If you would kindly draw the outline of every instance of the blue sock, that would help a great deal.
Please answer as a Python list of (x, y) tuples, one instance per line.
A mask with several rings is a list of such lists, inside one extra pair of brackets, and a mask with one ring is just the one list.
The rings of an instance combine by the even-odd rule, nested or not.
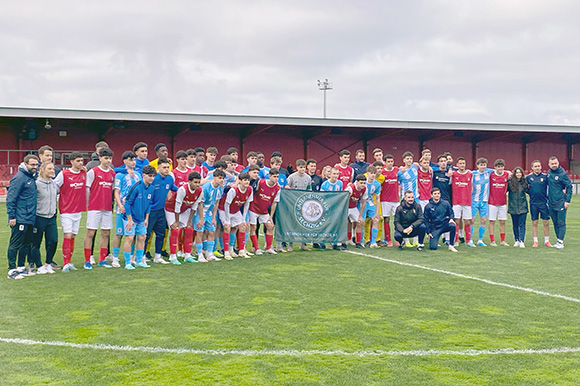
[(209, 243), (206, 239), (202, 244), (203, 244), (203, 250), (211, 253), (212, 251), (209, 250)]
[(483, 238), (485, 231), (485, 226), (479, 226), (478, 232), (479, 240), (483, 240)]
[(229, 245), (230, 249), (234, 249), (232, 248), (235, 246), (236, 240), (236, 233), (232, 233), (230, 234), (230, 238)]
[[(220, 237), (218, 239), (219, 245), (221, 250), (223, 250), (223, 239), (224, 238)], [(218, 250), (217, 249), (217, 247), (218, 243), (215, 243), (214, 241), (214, 251)]]
[(216, 245), (215, 240), (210, 240), (212, 241), (207, 241), (207, 248), (204, 248), (204, 250), (209, 251), (207, 252), (212, 253), (214, 251), (215, 243)]
[(471, 231), (470, 232), (471, 236), (471, 240), (466, 240), (466, 242), (472, 241), (473, 239), (474, 231), (474, 227), (472, 224), (470, 227)]
[(137, 250), (136, 253), (136, 261), (137, 263), (141, 263), (144, 255), (144, 250)]
[(134, 242), (131, 246), (131, 253), (132, 255), (135, 254), (135, 246)]
[(112, 253), (113, 257), (118, 258), (119, 256), (120, 248), (113, 247), (112, 249)]
[(202, 254), (203, 248), (203, 243), (197, 243), (195, 244), (196, 246), (196, 250), (198, 254)]
[(131, 253), (129, 252), (124, 252), (125, 265), (129, 265), (131, 263), (130, 261), (131, 257)]
[(372, 244), (376, 243), (378, 234), (378, 229), (372, 228), (371, 231), (371, 244)]

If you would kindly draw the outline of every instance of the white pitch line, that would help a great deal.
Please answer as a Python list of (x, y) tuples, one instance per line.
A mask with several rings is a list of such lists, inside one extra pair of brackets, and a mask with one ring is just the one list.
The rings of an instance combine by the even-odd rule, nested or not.
[(340, 356), (363, 357), (375, 357), (388, 356), (392, 357), (415, 356), (419, 357), (432, 356), (470, 356), (493, 355), (518, 355), (541, 354), (580, 353), (580, 347), (565, 347), (530, 349), (518, 349), (508, 348), (500, 349), (470, 350), (411, 350), (407, 351), (391, 350), (355, 351), (333, 350), (231, 350), (217, 349), (211, 350), (205, 349), (169, 348), (145, 346), (125, 346), (101, 344), (88, 344), (57, 341), (44, 341), (14, 338), (0, 338), (0, 343), (10, 343), (24, 345), (34, 345), (63, 347), (79, 349), (87, 349), (108, 351), (174, 354), (192, 354), (197, 355), (258, 357), (265, 356), (288, 356), (292, 357), (309, 356)]
[(487, 284), (509, 288), (545, 296), (566, 300), (571, 302), (580, 303), (580, 299), (558, 294), (555, 294), (530, 288), (504, 283), (462, 274), (454, 272), (405, 262), (381, 257), (363, 253), (347, 250), (346, 252), (352, 254), (368, 257), (383, 261), (405, 266), (422, 269), (435, 272), (453, 276), (482, 282)]

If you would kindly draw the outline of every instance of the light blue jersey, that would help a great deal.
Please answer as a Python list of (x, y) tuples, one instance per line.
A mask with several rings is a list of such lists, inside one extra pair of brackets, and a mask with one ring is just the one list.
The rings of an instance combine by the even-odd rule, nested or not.
[(325, 180), (322, 184), (320, 190), (321, 191), (342, 191), (343, 189), (343, 185), (341, 180), (337, 180), (334, 184), (329, 181), (331, 180)]
[[(115, 177), (114, 184), (114, 188), (119, 190), (121, 201), (122, 203), (127, 196), (132, 186), (137, 182), (141, 181), (141, 175), (137, 173), (134, 173), (134, 176), (131, 176), (127, 173), (117, 173)], [(116, 212), (116, 213), (120, 213), (118, 206)]]
[(413, 163), (410, 168), (405, 170), (399, 169), (398, 174), (398, 178), (401, 190), (401, 197), (405, 197), (404, 196), (405, 191), (412, 191), (414, 195), (415, 200), (418, 200), (419, 196), (418, 185), (417, 183), (418, 169)]
[(259, 178), (262, 179), (268, 179), (269, 177), (269, 173), (271, 169), (271, 168), (264, 166), (259, 171)]
[(214, 188), (211, 182), (202, 186), (202, 192), (204, 212), (204, 216), (211, 216), (215, 206), (219, 201), (222, 196), (224, 191), (223, 187), (219, 185)]
[(490, 174), (495, 170), (487, 168), (481, 173), (477, 170), (472, 171), (473, 176), (472, 185), (473, 183), (472, 196), (472, 202), (488, 202), (489, 198), (489, 188)]
[(366, 206), (367, 208), (372, 207), (376, 207), (374, 200), (375, 195), (379, 197), (381, 189), (381, 184), (375, 179), (372, 184), (367, 181), (367, 185), (366, 183), (367, 188), (368, 198)]

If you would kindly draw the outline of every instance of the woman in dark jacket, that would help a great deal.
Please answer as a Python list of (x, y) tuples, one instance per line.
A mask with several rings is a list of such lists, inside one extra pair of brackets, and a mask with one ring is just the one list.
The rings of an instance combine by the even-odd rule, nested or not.
[(514, 247), (525, 248), (524, 242), (525, 236), (526, 219), (528, 211), (528, 204), (526, 194), (528, 190), (528, 184), (523, 171), (522, 167), (516, 167), (513, 172), (508, 182), (508, 212), (511, 216), (512, 220), (514, 237), (515, 240)]

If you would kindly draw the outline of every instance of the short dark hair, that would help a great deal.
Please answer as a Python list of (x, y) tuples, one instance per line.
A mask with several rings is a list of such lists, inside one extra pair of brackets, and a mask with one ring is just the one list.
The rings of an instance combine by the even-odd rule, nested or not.
[(361, 153), (363, 153), (364, 155), (365, 151), (361, 149), (358, 149), (355, 154), (357, 155)]
[(414, 157), (413, 153), (410, 151), (405, 151), (402, 156), (403, 159), (409, 156)]
[(358, 181), (366, 181), (367, 178), (366, 177), (364, 174), (359, 174), (357, 175), (355, 180)]
[(28, 161), (32, 159), (33, 160), (39, 161), (39, 159), (36, 155), (30, 154), (29, 154), (25, 156), (23, 160), (24, 163), (28, 163)]
[(339, 152), (339, 156), (348, 155), (352, 154), (351, 153), (349, 150), (345, 149)]
[(278, 157), (282, 158), (283, 157), (281, 152), (277, 151), (273, 151), (275, 152), (272, 152), (271, 157)]
[(272, 168), (271, 170), (270, 168), (269, 174), (272, 175), (279, 175), (280, 173), (279, 169), (277, 168)]
[(404, 192), (404, 196), (406, 196), (408, 194), (412, 194), (414, 197), (414, 195), (413, 191), (409, 190), (407, 190)]
[(191, 148), (189, 149), (187, 149), (186, 152), (187, 156), (194, 155), (195, 155), (195, 150)]
[(247, 159), (251, 157), (257, 157), (257, 153), (253, 151), (251, 151), (247, 153), (246, 158)]
[(39, 156), (40, 155), (43, 155), (45, 151), (50, 150), (48, 151), (54, 152), (54, 150), (51, 146), (47, 145), (43, 145), (45, 146), (40, 147), (38, 151)]
[(84, 156), (81, 152), (75, 151), (69, 154), (69, 160), (73, 160), (79, 158), (83, 158), (84, 160)]
[(103, 141), (100, 141), (95, 144), (95, 149), (104, 148), (109, 148), (109, 146), (107, 142)]
[(367, 167), (367, 172), (370, 173), (375, 173), (377, 172), (377, 168), (375, 166), (371, 165)]
[(158, 143), (157, 145), (156, 143), (154, 150), (155, 148), (155, 152), (160, 151), (158, 150), (164, 147), (167, 148), (167, 146), (163, 143)]
[(435, 192), (440, 191), (440, 188), (436, 187), (433, 187), (431, 190), (431, 194), (433, 194)]
[(130, 158), (135, 158), (136, 156), (134, 152), (129, 150), (130, 151), (127, 151), (123, 152), (122, 156), (122, 160), (124, 160)]
[(298, 159), (296, 162), (296, 166), (298, 167), (299, 166), (306, 166), (306, 161), (302, 159)]
[(258, 165), (251, 165), (248, 167), (248, 171), (258, 170), (259, 172), (260, 168)]
[(394, 156), (391, 154), (387, 154), (384, 156), (384, 160), (390, 159), (394, 159)]
[(484, 163), (487, 164), (488, 162), (487, 158), (481, 157), (476, 160), (476, 165), (479, 165)]
[(461, 156), (457, 158), (456, 161), (456, 162), (461, 161), (461, 160), (466, 161), (464, 157)]
[(102, 150), (98, 152), (99, 157), (113, 157), (113, 151), (109, 148), (100, 149)]
[(165, 158), (162, 158), (158, 159), (158, 166), (160, 166), (162, 164), (170, 164), (169, 160)]
[(447, 156), (444, 154), (442, 154), (437, 157), (437, 161), (438, 161), (442, 158), (444, 158), (447, 162)]
[(149, 165), (145, 165), (142, 170), (142, 174), (151, 175), (156, 175), (157, 173), (157, 172), (153, 166)]
[(230, 147), (229, 149), (228, 147), (226, 154), (229, 155), (233, 153), (238, 153), (239, 155), (239, 153), (238, 149), (234, 147)]
[(372, 152), (373, 155), (379, 152), (383, 152), (384, 151), (380, 148), (375, 148)]
[(373, 162), (372, 166), (379, 167), (383, 167), (384, 165), (385, 164), (381, 161), (377, 161)]
[(143, 147), (148, 148), (148, 145), (144, 142), (138, 142), (138, 143), (134, 145), (133, 150), (134, 152), (138, 152), (136, 151)]
[(239, 181), (240, 180), (249, 180), (250, 178), (249, 174), (246, 172), (244, 172), (242, 173), (238, 176)]
[(181, 150), (177, 152), (175, 158), (178, 159), (183, 158), (187, 158), (187, 154), (188, 155), (186, 151)]
[(208, 147), (206, 150), (206, 152), (212, 154), (216, 154), (217, 156), (218, 152), (218, 149), (215, 147)]
[(306, 162), (307, 167), (309, 164), (314, 163), (316, 164), (317, 162), (316, 160), (311, 158), (312, 159), (308, 159)]
[(227, 168), (227, 164), (226, 162), (222, 160), (219, 160), (215, 162), (214, 167), (216, 169), (220, 168), (225, 169)]
[(235, 161), (236, 160), (232, 157), (228, 155), (222, 155), (224, 156), (220, 157), (220, 161), (226, 162), (227, 165), (227, 162), (231, 162), (230, 163)]
[(505, 161), (502, 159), (496, 159), (494, 163), (494, 167), (499, 166), (505, 166)]
[(189, 173), (188, 177), (188, 181), (191, 181), (195, 179), (201, 179), (201, 174), (195, 171), (190, 173)]
[(215, 169), (217, 170), (214, 170), (213, 174), (214, 178), (217, 177), (224, 177), (224, 179), (226, 175), (224, 171), (220, 169)]
[(205, 153), (205, 149), (201, 147), (198, 147), (194, 149), (194, 151), (196, 155), (201, 152), (202, 153), (206, 154)]
[(556, 160), (558, 160), (556, 156), (550, 156), (549, 159), (549, 161)]

